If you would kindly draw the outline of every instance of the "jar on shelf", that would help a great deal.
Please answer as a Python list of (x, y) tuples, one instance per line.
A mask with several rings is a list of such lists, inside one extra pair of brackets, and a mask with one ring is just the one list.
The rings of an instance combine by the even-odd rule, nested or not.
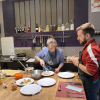
[(56, 25), (53, 25), (53, 31), (56, 31), (57, 29)]
[(63, 32), (65, 29), (65, 28), (64, 24), (62, 24), (61, 29)]
[(61, 31), (61, 26), (59, 25), (58, 24), (57, 31)]
[(69, 30), (69, 23), (67, 21), (65, 25), (65, 30)]
[(49, 25), (46, 25), (46, 32), (49, 32)]
[(71, 20), (70, 23), (70, 30), (74, 30), (74, 20)]
[(52, 25), (50, 25), (49, 30), (51, 33), (52, 31), (52, 27), (53, 29)]

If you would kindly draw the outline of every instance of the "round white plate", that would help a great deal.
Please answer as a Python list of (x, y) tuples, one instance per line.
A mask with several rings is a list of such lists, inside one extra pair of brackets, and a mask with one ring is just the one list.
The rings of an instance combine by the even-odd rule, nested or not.
[(59, 77), (64, 78), (71, 78), (75, 76), (73, 73), (69, 72), (62, 72), (58, 74)]
[(20, 84), (21, 81), (23, 81), (23, 79), (27, 79), (26, 80), (30, 79), (31, 81), (31, 82), (27, 84), (30, 84), (34, 82), (34, 79), (31, 78), (23, 78), (16, 81), (17, 86), (18, 85), (21, 86), (28, 85), (26, 84)]
[(34, 84), (29, 84), (25, 86), (23, 86), (20, 90), (20, 92), (25, 95), (30, 95), (35, 94), (41, 91), (41, 89), (42, 89), (40, 85)]
[(52, 71), (48, 71), (51, 73), (48, 75), (43, 75), (43, 74), (45, 71), (42, 72), (42, 76), (50, 76), (54, 74), (54, 72)]
[(37, 83), (42, 86), (51, 86), (55, 84), (56, 82), (57, 81), (51, 78), (44, 78), (39, 80), (38, 79)]

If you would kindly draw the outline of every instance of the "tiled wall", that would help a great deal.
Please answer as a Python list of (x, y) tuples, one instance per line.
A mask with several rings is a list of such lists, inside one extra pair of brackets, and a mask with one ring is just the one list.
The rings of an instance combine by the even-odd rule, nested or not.
[[(37, 54), (40, 50), (41, 52), (41, 48), (39, 47), (37, 47), (33, 50), (29, 47), (26, 48), (26, 47), (21, 48), (23, 47), (19, 48), (15, 48), (15, 54), (22, 53), (26, 53), (26, 55), (28, 58), (32, 57), (30, 58), (34, 58), (35, 54)], [(81, 51), (82, 47), (63, 47), (65, 48), (61, 47), (57, 47), (61, 49), (62, 49), (64, 56), (79, 56), (79, 51)]]

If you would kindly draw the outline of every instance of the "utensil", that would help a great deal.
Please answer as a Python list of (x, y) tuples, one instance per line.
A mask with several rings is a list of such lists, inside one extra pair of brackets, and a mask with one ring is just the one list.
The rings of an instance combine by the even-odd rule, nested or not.
[(65, 82), (65, 84), (75, 85), (79, 85), (82, 86), (82, 83), (76, 82)]
[(27, 68), (18, 60), (18, 61), (24, 68), (25, 69)]
[(45, 72), (47, 74), (48, 74), (50, 70), (44, 66)]
[(61, 91), (61, 84), (58, 90), (59, 91)]
[(36, 79), (40, 79), (42, 75), (43, 70), (31, 70), (30, 73), (32, 74), (32, 78)]
[(63, 32), (63, 49), (65, 44), (64, 39), (64, 30)]
[(86, 98), (82, 96), (72, 96), (68, 95), (66, 96), (73, 98), (71, 97), (80, 98)]
[(84, 95), (84, 93), (83, 93), (71, 92), (66, 91), (67, 93), (72, 94), (79, 94)]

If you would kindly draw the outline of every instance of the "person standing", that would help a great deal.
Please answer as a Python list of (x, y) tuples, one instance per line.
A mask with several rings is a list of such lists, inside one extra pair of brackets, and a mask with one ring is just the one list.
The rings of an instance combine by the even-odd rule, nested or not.
[(57, 43), (55, 39), (54, 38), (51, 38), (47, 39), (47, 47), (43, 49), (38, 53), (36, 54), (34, 58), (35, 58), (35, 60), (40, 62), (40, 64), (43, 68), (43, 71), (44, 69), (45, 71), (44, 66), (50, 70), (50, 71), (59, 72), (62, 67), (64, 64), (64, 58), (63, 51), (61, 49), (57, 48)]
[(93, 25), (90, 23), (87, 23), (83, 24), (76, 29), (77, 33), (77, 40), (79, 40), (80, 44), (82, 44), (85, 46), (81, 49), (83, 50), (79, 53), (79, 59), (74, 57), (74, 55), (71, 59), (74, 65), (78, 67), (78, 75), (82, 81), (83, 85), (87, 100), (97, 100), (97, 93), (99, 89), (100, 85), (99, 77), (98, 74), (98, 70), (100, 58), (100, 49), (98, 45), (93, 37), (94, 33), (95, 33), (95, 29)]

